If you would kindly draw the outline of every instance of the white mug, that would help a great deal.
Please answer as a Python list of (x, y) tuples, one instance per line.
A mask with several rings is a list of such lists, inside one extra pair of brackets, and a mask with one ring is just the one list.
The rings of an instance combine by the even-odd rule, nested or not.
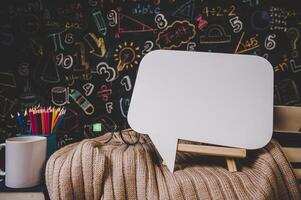
[(0, 174), (5, 176), (5, 186), (12, 188), (24, 188), (36, 186), (40, 184), (42, 172), (45, 165), (46, 160), (47, 146), (47, 141), (46, 137), (40, 136), (24, 136), (20, 137), (15, 137), (6, 139), (6, 143), (0, 144), (0, 150), (5, 146), (5, 172), (0, 169)]

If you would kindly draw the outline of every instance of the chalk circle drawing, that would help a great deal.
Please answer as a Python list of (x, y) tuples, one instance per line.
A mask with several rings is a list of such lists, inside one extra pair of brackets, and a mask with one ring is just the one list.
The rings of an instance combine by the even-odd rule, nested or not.
[(139, 49), (140, 50), (139, 46), (134, 45), (134, 43), (132, 42), (124, 42), (123, 44), (119, 44), (118, 46), (115, 50), (115, 52), (113, 56), (115, 61), (118, 61), (117, 67), (117, 71), (123, 71), (125, 67), (126, 68), (130, 67), (133, 68), (135, 64), (136, 66), (138, 63), (138, 59), (139, 61), (141, 57), (140, 53)]
[(256, 30), (261, 31), (265, 30), (270, 26), (271, 18), (268, 12), (264, 10), (256, 10), (256, 11), (252, 13), (251, 18), (251, 23), (252, 27)]
[(232, 26), (234, 34), (235, 33), (239, 33), (243, 28), (243, 24), (241, 20), (240, 21), (238, 16), (231, 18), (229, 21), (231, 26)]
[(122, 86), (124, 86), (126, 91), (130, 91), (132, 88), (131, 80), (130, 79), (129, 75), (125, 76), (121, 79), (121, 81), (120, 82)]
[(16, 86), (16, 82), (15, 75), (13, 73), (5, 72), (0, 72), (0, 86), (3, 86), (15, 88)]
[(164, 15), (160, 13), (161, 14), (157, 14), (155, 17), (155, 21), (156, 23), (158, 28), (160, 29), (164, 29), (168, 24), (167, 20), (166, 20)]
[(79, 91), (75, 89), (71, 89), (70, 92), (70, 96), (79, 107), (83, 110), (86, 115), (92, 115), (94, 113), (95, 109), (93, 105), (88, 101), (88, 99), (83, 96)]
[(110, 82), (116, 79), (116, 70), (112, 67), (111, 67), (105, 62), (101, 62), (96, 66), (96, 70), (97, 74), (102, 75), (106, 75), (106, 82)]
[(93, 91), (95, 86), (91, 83), (86, 83), (81, 87), (84, 89), (85, 93), (86, 96), (90, 96), (91, 95)]
[(56, 62), (57, 66), (61, 66), (66, 69), (70, 69), (73, 65), (74, 64), (73, 59), (73, 57), (69, 55), (65, 55), (62, 53), (61, 53), (57, 55), (56, 58)]
[(272, 50), (276, 48), (276, 44), (275, 37), (276, 39), (276, 34), (270, 34), (272, 35), (268, 35), (265, 39), (265, 40), (264, 44), (266, 49), (268, 50)]
[(142, 55), (146, 55), (148, 53), (153, 49), (154, 45), (155, 44), (151, 41), (149, 40), (145, 42), (144, 45), (144, 49), (142, 51)]
[(98, 96), (101, 97), (104, 102), (107, 102), (109, 99), (109, 97), (112, 93), (112, 89), (108, 88), (108, 86), (106, 85), (102, 85), (99, 90), (100, 91), (97, 91)]
[(114, 10), (110, 10), (107, 15), (107, 19), (109, 20), (109, 26), (111, 27), (115, 27), (118, 23), (118, 13)]
[(231, 42), (231, 35), (227, 34), (225, 30), (221, 25), (216, 24), (212, 24), (207, 27), (208, 28), (204, 31), (204, 35), (201, 35), (200, 38), (200, 43), (203, 44), (220, 44), (227, 43)]
[(195, 37), (196, 33), (195, 26), (185, 19), (184, 21), (174, 21), (171, 25), (167, 26), (164, 30), (157, 35), (156, 43), (159, 48), (164, 49), (170, 49), (179, 47), (184, 44), (188, 43), (189, 41)]
[(26, 14), (25, 16), (21, 17), (20, 22), (20, 28), (23, 33), (29, 34), (33, 34), (37, 32), (39, 30), (40, 26), (40, 21), (38, 17), (32, 14)]
[(70, 103), (69, 100), (69, 88), (59, 86), (57, 87), (53, 87), (51, 90), (51, 97), (52, 103), (56, 105), (57, 106), (62, 106)]

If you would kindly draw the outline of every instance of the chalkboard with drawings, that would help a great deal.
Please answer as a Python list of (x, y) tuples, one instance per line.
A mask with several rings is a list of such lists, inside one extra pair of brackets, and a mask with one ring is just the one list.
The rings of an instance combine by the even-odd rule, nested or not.
[[(141, 59), (149, 52), (156, 49), (172, 49), (192, 51), (221, 52), (240, 54), (254, 54), (265, 58), (270, 61), (274, 68), (275, 76), (275, 104), (282, 105), (301, 105), (300, 95), (301, 87), (301, 55), (300, 48), (301, 10), (298, 1), (255, 0), (168, 0), (164, 1), (156, 0), (84, 0), (80, 1), (70, 0), (63, 1), (55, 0), (2, 0), (0, 10), (0, 142), (13, 134), (6, 123), (11, 114), (34, 105), (66, 106), (67, 113), (58, 134), (58, 141), (59, 147), (84, 138), (96, 136), (87, 134), (82, 128), (95, 122), (102, 122), (104, 131), (109, 131), (113, 127), (128, 128), (126, 117), (137, 72)], [(179, 91), (179, 95), (185, 95), (185, 91)], [(183, 68), (183, 75), (188, 76)]]

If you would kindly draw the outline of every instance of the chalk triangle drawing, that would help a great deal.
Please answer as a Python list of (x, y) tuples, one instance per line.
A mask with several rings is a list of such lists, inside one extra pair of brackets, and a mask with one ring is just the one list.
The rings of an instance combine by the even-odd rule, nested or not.
[(249, 40), (244, 38), (245, 34), (245, 32), (243, 32), (237, 45), (234, 53), (236, 54), (240, 54), (251, 50), (256, 48), (260, 46), (258, 45), (250, 47), (246, 47), (246, 45), (243, 45)]
[(195, 1), (196, 0), (190, 0), (188, 1), (177, 8), (177, 10), (172, 13), (172, 16), (184, 19), (187, 19), (192, 20), (194, 15)]
[(60, 82), (60, 78), (58, 70), (56, 65), (53, 59), (50, 58), (53, 56), (48, 56), (48, 57), (45, 64), (40, 77), (42, 81), (49, 83), (56, 83)]
[(129, 16), (119, 13), (118, 30), (119, 33), (134, 33), (149, 32), (153, 32), (157, 30), (153, 28), (148, 25), (147, 25), (140, 21)]

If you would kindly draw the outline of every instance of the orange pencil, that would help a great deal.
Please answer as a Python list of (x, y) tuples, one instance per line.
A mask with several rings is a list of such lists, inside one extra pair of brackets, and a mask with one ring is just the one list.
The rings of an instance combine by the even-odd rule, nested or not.
[(52, 108), (48, 107), (46, 111), (46, 133), (48, 136), (50, 129), (50, 124), (49, 126), (50, 120), (50, 109)]
[(45, 119), (44, 110), (42, 109), (40, 110), (41, 116), (40, 114), (41, 118), (41, 120), (42, 132), (41, 130), (43, 136), (45, 132)]
[(63, 112), (62, 113), (63, 109), (61, 109), (61, 110), (56, 118), (54, 122), (54, 127), (55, 127), (57, 123)]
[(38, 127), (37, 112), (36, 108), (35, 110), (34, 108), (33, 113), (34, 122), (35, 126), (34, 124), (35, 130), (34, 131), (34, 135), (38, 134), (38, 130), (39, 132)]
[(60, 108), (55, 109), (55, 107), (52, 115), (52, 120), (51, 133), (53, 131), (55, 124), (55, 122), (57, 118), (60, 111)]

